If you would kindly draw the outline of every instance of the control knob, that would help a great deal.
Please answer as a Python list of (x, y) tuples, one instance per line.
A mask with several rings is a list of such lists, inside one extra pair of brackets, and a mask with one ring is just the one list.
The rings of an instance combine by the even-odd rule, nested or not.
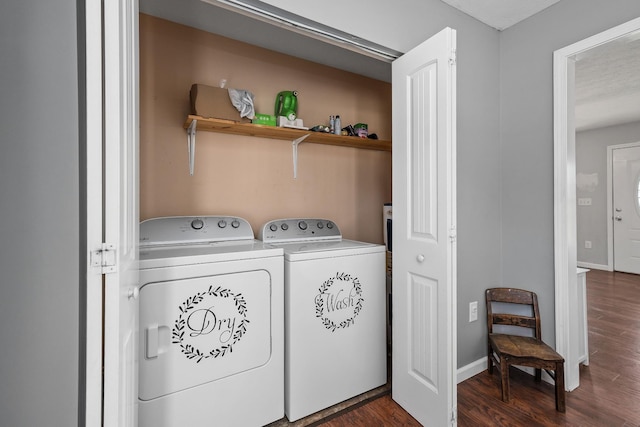
[(191, 223), (191, 227), (195, 230), (199, 230), (203, 228), (204, 226), (204, 221), (201, 219), (193, 219)]
[(306, 230), (308, 226), (306, 222), (305, 221), (301, 221), (298, 223), (298, 227), (302, 230)]
[(227, 225), (226, 221), (222, 219), (223, 220), (219, 220), (218, 225), (219, 228), (225, 228)]

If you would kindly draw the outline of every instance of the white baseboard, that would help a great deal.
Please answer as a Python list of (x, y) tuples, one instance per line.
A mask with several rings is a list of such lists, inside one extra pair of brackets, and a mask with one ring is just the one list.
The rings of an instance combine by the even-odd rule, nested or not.
[(583, 268), (599, 270), (608, 271), (614, 271), (607, 265), (597, 264), (585, 262), (579, 262), (581, 261), (577, 262), (577, 266)]
[(458, 384), (484, 371), (488, 368), (487, 359), (486, 356), (456, 370), (457, 372), (457, 382)]
[[(488, 358), (485, 356), (457, 370), (457, 382), (458, 384), (488, 369)], [(554, 381), (543, 369), (542, 374), (542, 380), (550, 384), (554, 385)], [(533, 376), (534, 374), (534, 370), (533, 368), (518, 366), (513, 366)]]

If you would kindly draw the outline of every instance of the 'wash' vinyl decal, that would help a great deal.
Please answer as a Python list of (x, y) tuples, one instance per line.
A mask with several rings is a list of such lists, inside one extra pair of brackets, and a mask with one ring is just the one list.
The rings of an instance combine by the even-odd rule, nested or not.
[(223, 357), (227, 354), (232, 352), (234, 344), (238, 343), (246, 333), (248, 323), (246, 301), (240, 292), (236, 294), (228, 289), (210, 286), (207, 291), (199, 292), (185, 300), (178, 308), (180, 313), (172, 329), (172, 343), (180, 346), (181, 351), (187, 358), (198, 363), (204, 359)]
[(319, 289), (319, 293), (314, 298), (316, 315), (321, 321), (325, 328), (333, 332), (339, 329), (346, 328), (355, 323), (355, 319), (358, 315), (362, 308), (364, 300), (362, 293), (362, 287), (358, 278), (347, 273), (338, 273), (324, 282)]

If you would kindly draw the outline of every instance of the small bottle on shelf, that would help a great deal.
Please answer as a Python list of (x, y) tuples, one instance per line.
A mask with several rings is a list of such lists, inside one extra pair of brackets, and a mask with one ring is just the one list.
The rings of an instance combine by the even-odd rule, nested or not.
[(339, 115), (337, 115), (335, 116), (334, 125), (334, 133), (337, 135), (341, 135), (341, 129), (342, 131), (341, 124), (341, 120)]

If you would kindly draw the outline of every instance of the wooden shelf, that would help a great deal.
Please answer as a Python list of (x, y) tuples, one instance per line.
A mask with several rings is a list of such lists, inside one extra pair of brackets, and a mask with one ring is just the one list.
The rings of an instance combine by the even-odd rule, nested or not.
[(184, 125), (184, 129), (189, 129), (192, 122), (196, 120), (196, 130), (251, 136), (292, 141), (307, 135), (309, 136), (303, 142), (310, 143), (340, 146), (382, 151), (391, 151), (392, 147), (391, 141), (387, 140), (379, 140), (347, 136), (340, 136), (327, 133), (288, 128), (268, 126), (246, 123), (240, 123), (227, 120), (208, 118), (193, 115), (189, 115)]

